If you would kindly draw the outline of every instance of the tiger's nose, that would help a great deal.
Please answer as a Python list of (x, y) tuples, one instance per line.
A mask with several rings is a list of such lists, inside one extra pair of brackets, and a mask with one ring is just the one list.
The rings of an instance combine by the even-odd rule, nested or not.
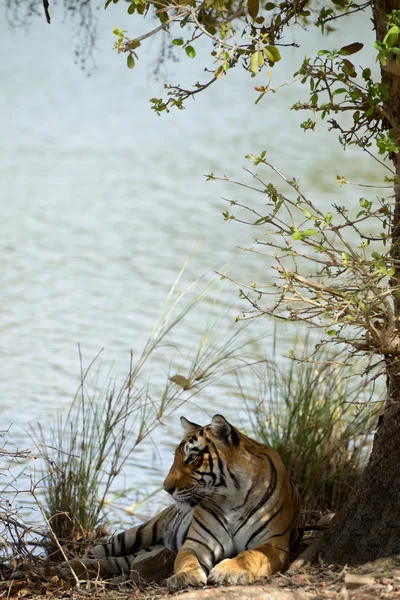
[(165, 491), (171, 495), (173, 495), (173, 494), (175, 490), (176, 489), (174, 485), (169, 485), (164, 483), (163, 487)]

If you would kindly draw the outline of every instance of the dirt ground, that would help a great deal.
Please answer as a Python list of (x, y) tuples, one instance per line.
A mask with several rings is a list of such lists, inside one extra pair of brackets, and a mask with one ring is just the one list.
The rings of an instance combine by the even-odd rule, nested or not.
[(45, 573), (30, 570), (19, 575), (19, 579), (9, 579), (6, 569), (0, 570), (0, 598), (34, 598), (38, 600), (61, 599), (84, 600), (88, 598), (94, 600), (171, 600), (173, 596), (180, 600), (306, 600), (319, 599), (323, 600), (390, 599), (400, 599), (400, 556), (385, 558), (356, 568), (338, 567), (321, 564), (294, 573), (278, 574), (257, 582), (253, 586), (233, 587), (208, 587), (198, 590), (190, 590), (171, 595), (165, 587), (152, 584), (141, 588), (128, 583), (114, 585), (98, 582), (84, 583), (78, 588), (60, 579), (54, 570), (50, 569)]

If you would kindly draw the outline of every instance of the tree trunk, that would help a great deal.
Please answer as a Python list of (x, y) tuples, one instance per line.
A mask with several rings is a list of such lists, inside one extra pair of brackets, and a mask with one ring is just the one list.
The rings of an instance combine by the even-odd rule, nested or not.
[(344, 507), (333, 520), (327, 545), (323, 552), (324, 559), (331, 563), (356, 565), (382, 557), (400, 554), (400, 362), (397, 360), (389, 366), (389, 386), (390, 390), (383, 417), (375, 435), (372, 454), (362, 480), (348, 500)]
[[(385, 356), (387, 373), (388, 395), (382, 419), (375, 434), (371, 456), (361, 481), (352, 494), (343, 508), (333, 520), (326, 547), (322, 553), (326, 561), (353, 565), (400, 553), (400, 357)], [(394, 163), (397, 180), (394, 186), (395, 204), (393, 209), (391, 226), (392, 240), (391, 254), (396, 271), (391, 280), (391, 285), (398, 290), (393, 292), (393, 305), (396, 317), (400, 319), (400, 249), (400, 152), (391, 157)], [(382, 81), (389, 89), (389, 98), (385, 103), (385, 109), (391, 121), (386, 125), (394, 133), (398, 146), (400, 146), (400, 66), (392, 62), (382, 69)], [(381, 42), (387, 31), (386, 15), (399, 8), (398, 0), (374, 0), (373, 5), (373, 17), (377, 38)]]

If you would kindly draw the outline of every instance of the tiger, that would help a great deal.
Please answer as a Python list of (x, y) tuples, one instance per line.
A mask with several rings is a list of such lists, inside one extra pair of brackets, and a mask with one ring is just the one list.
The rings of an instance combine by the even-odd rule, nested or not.
[(163, 485), (164, 490), (172, 497), (174, 503), (145, 523), (115, 535), (108, 541), (95, 545), (87, 555), (64, 564), (62, 572), (72, 569), (77, 576), (86, 577), (131, 574), (142, 561), (149, 561), (164, 549), (169, 549), (169, 555), (175, 558), (165, 585), (172, 592), (189, 587), (201, 587), (207, 584), (228, 585), (241, 585), (248, 584), (259, 578), (287, 569), (290, 563), (290, 546), (297, 538), (301, 506), (297, 490), (290, 480), (281, 458), (272, 448), (250, 438), (228, 422), (222, 415), (216, 414), (208, 425), (202, 426), (181, 417), (185, 436), (175, 450), (173, 463)]

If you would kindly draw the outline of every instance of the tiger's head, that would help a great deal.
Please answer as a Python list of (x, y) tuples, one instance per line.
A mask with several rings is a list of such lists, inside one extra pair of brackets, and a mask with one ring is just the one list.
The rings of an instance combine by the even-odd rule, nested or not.
[(232, 463), (237, 462), (236, 454), (241, 453), (239, 448), (242, 434), (221, 415), (214, 415), (210, 424), (203, 426), (191, 422), (184, 417), (180, 418), (186, 435), (176, 449), (173, 464), (163, 484), (164, 490), (170, 493), (177, 505), (195, 506), (203, 500), (215, 496), (224, 496), (239, 488), (239, 480)]

